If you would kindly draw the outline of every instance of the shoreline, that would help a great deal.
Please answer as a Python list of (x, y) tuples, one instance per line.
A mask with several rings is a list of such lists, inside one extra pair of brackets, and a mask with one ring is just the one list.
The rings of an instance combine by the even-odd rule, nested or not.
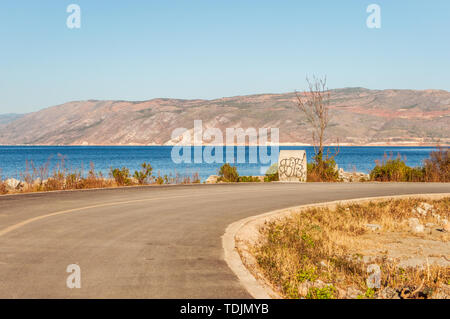
[[(190, 144), (186, 145), (150, 144), (144, 144), (131, 143), (127, 144), (0, 144), (0, 147), (64, 147), (69, 147), (73, 146), (78, 147), (128, 147), (132, 146), (139, 147), (170, 147), (177, 146), (181, 147), (190, 146), (192, 147), (197, 146), (207, 146), (211, 147), (216, 146), (222, 147), (231, 146), (235, 147), (240, 146), (261, 147), (266, 146), (291, 147), (289, 146), (298, 147), (312, 147), (315, 145), (303, 143), (281, 143), (272, 145), (246, 144), (210, 144), (194, 145)], [(338, 145), (336, 144), (323, 145), (327, 147), (400, 147), (450, 147), (450, 144), (417, 143), (379, 143), (361, 144), (343, 143)]]

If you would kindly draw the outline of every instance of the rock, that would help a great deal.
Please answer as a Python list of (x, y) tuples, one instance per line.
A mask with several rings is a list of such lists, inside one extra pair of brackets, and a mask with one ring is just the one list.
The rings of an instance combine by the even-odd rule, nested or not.
[(321, 289), (322, 288), (326, 286), (328, 286), (321, 280), (316, 280), (313, 284), (314, 287), (317, 288)]
[(443, 230), (447, 232), (450, 232), (450, 224), (448, 223), (443, 226)]
[(212, 184), (217, 183), (217, 182), (219, 178), (220, 177), (216, 175), (212, 175), (208, 177), (206, 181), (207, 184)]
[(339, 177), (343, 182), (358, 182), (362, 180), (370, 180), (370, 176), (367, 174), (360, 172), (345, 172), (341, 167), (338, 171)]
[(429, 203), (421, 202), (418, 207), (414, 208), (412, 212), (416, 214), (419, 214), (423, 216), (426, 216), (429, 212), (434, 213), (434, 209), (433, 205), (427, 204)]
[(13, 178), (8, 178), (10, 179), (5, 180), (5, 184), (8, 189), (13, 190), (17, 190), (24, 186), (23, 185), (22, 182), (18, 180)]
[(419, 219), (417, 218), (409, 218), (408, 220), (408, 224), (411, 228), (412, 227), (416, 225), (419, 225), (420, 223)]
[(421, 216), (425, 216), (427, 215), (427, 211), (424, 209), (420, 207), (417, 207), (413, 209), (413, 213), (423, 215)]
[(411, 231), (414, 233), (423, 233), (424, 231), (424, 226), (420, 224), (419, 225), (415, 225), (411, 227)]
[(300, 296), (305, 296), (307, 295), (310, 288), (313, 287), (313, 283), (309, 281), (305, 281), (307, 282), (301, 283), (298, 287), (298, 292)]
[(371, 230), (374, 231), (381, 230), (382, 226), (381, 228), (381, 225), (375, 224), (366, 224), (365, 226)]
[(423, 202), (422, 204), (421, 202), (421, 206), (425, 211), (427, 214), (430, 210), (431, 212), (434, 208), (433, 205)]
[(351, 287), (347, 289), (346, 294), (346, 298), (349, 299), (355, 299), (359, 297), (357, 296), (363, 295), (365, 294), (361, 291), (352, 287)]
[(346, 299), (347, 297), (347, 295), (346, 290), (342, 289), (338, 287), (336, 289), (338, 294), (338, 298), (341, 299)]
[(382, 299), (400, 299), (399, 294), (395, 289), (389, 287), (385, 287), (387, 288), (382, 289), (379, 295)]
[(422, 233), (424, 230), (424, 226), (420, 223), (419, 219), (415, 218), (410, 218), (409, 217), (408, 222), (410, 229), (410, 231), (414, 233)]

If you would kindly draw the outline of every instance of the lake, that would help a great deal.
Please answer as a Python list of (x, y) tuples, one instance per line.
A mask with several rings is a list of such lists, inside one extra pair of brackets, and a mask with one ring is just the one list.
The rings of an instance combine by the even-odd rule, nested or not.
[[(0, 146), (0, 166), (2, 178), (11, 177), (20, 179), (20, 173), (26, 171), (26, 161), (32, 161), (37, 168), (48, 162), (51, 170), (62, 156), (64, 158), (66, 167), (75, 170), (83, 169), (83, 172), (87, 172), (91, 162), (95, 166), (95, 170), (107, 175), (111, 167), (119, 167), (126, 166), (132, 171), (139, 169), (139, 165), (144, 162), (149, 162), (154, 169), (153, 175), (174, 175), (177, 173), (182, 176), (189, 176), (197, 172), (203, 182), (208, 176), (216, 174), (222, 163), (181, 163), (177, 164), (171, 158), (172, 146)], [(342, 146), (336, 159), (337, 165), (347, 171), (354, 170), (367, 173), (374, 167), (376, 159), (381, 160), (385, 153), (389, 154), (406, 156), (406, 163), (410, 166), (419, 166), (434, 148), (430, 147), (358, 147)], [(223, 147), (223, 154), (240, 149), (244, 151), (247, 159), (245, 163), (236, 163), (240, 175), (261, 175), (261, 167), (264, 173), (268, 164), (254, 163), (248, 163), (248, 157), (254, 147)], [(280, 149), (293, 150), (297, 149), (306, 151), (309, 162), (314, 151), (313, 147), (303, 146), (281, 146)], [(195, 149), (191, 147), (191, 158), (193, 158)], [(202, 152), (204, 149), (196, 149)]]

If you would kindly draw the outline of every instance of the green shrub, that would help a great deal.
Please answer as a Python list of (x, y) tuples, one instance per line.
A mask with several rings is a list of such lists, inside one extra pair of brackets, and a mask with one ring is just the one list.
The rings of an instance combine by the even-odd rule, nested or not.
[(239, 180), (239, 175), (235, 166), (232, 166), (228, 163), (226, 163), (220, 168), (219, 173), (219, 181), (230, 182), (238, 182)]
[(370, 174), (371, 180), (378, 181), (387, 182), (391, 181), (396, 182), (450, 182), (450, 155), (447, 148), (440, 148), (437, 150), (431, 152), (429, 158), (425, 160), (423, 166), (413, 168), (408, 166), (399, 154), (396, 159), (392, 159), (392, 153), (389, 157), (385, 154), (382, 161), (376, 161), (376, 165)]
[(315, 282), (318, 277), (317, 273), (316, 272), (316, 268), (314, 267), (310, 267), (312, 268), (308, 268), (300, 270), (297, 274), (297, 281), (300, 283), (302, 283), (306, 281)]
[(336, 294), (336, 289), (333, 285), (329, 285), (322, 288), (318, 288), (314, 287), (310, 288), (306, 297), (306, 299), (334, 299)]
[(278, 166), (277, 162), (276, 164), (272, 164), (266, 172), (264, 179), (264, 183), (265, 182), (279, 181)]
[(371, 171), (370, 176), (371, 180), (378, 181), (392, 181), (403, 182), (410, 181), (414, 177), (420, 178), (420, 174), (419, 169), (414, 170), (410, 167), (406, 165), (406, 163), (399, 158), (393, 160), (390, 159), (382, 163), (382, 165), (378, 165)]
[(141, 164), (141, 170), (139, 171), (135, 171), (133, 177), (137, 180), (140, 185), (147, 184), (152, 177), (151, 175), (153, 170), (152, 166), (148, 163), (145, 162)]
[(370, 175), (370, 179), (374, 181), (389, 182), (387, 181), (402, 182), (419, 182), (424, 181), (425, 177), (425, 171), (423, 167), (412, 168), (406, 165), (406, 164), (399, 154), (396, 159), (392, 159), (392, 154), (388, 159), (385, 153), (384, 159), (381, 162), (377, 160), (377, 164), (371, 172)]
[(238, 178), (238, 182), (260, 182), (260, 179), (258, 177), (248, 176), (239, 176)]
[(165, 184), (169, 184), (169, 177), (166, 175), (163, 176), (165, 177), (158, 176), (156, 179), (156, 183), (159, 185)]
[(375, 299), (375, 290), (372, 288), (367, 288), (365, 293), (357, 296), (357, 299)]
[(129, 169), (125, 167), (120, 168), (122, 169), (116, 168), (111, 168), (110, 171), (110, 175), (115, 181), (119, 186), (130, 185), (131, 183)]

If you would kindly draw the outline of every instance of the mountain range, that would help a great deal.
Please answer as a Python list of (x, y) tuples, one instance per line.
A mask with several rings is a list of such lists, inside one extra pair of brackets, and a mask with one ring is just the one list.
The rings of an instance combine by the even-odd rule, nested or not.
[[(215, 127), (221, 129), (225, 136), (225, 128), (279, 128), (281, 144), (309, 144), (313, 141), (310, 128), (305, 118), (297, 108), (295, 92), (277, 94), (262, 94), (222, 98), (210, 100), (197, 99), (193, 100), (161, 98), (144, 101), (100, 100), (75, 101), (43, 109), (34, 113), (0, 115), (0, 145), (172, 145), (178, 140), (172, 138), (172, 131), (177, 128), (193, 129), (194, 120), (202, 120), (205, 129)], [(326, 137), (326, 143), (334, 143), (338, 140), (341, 145), (432, 145), (439, 143), (444, 145), (450, 143), (450, 92), (443, 90), (371, 90), (363, 88), (330, 89), (330, 121)]]

